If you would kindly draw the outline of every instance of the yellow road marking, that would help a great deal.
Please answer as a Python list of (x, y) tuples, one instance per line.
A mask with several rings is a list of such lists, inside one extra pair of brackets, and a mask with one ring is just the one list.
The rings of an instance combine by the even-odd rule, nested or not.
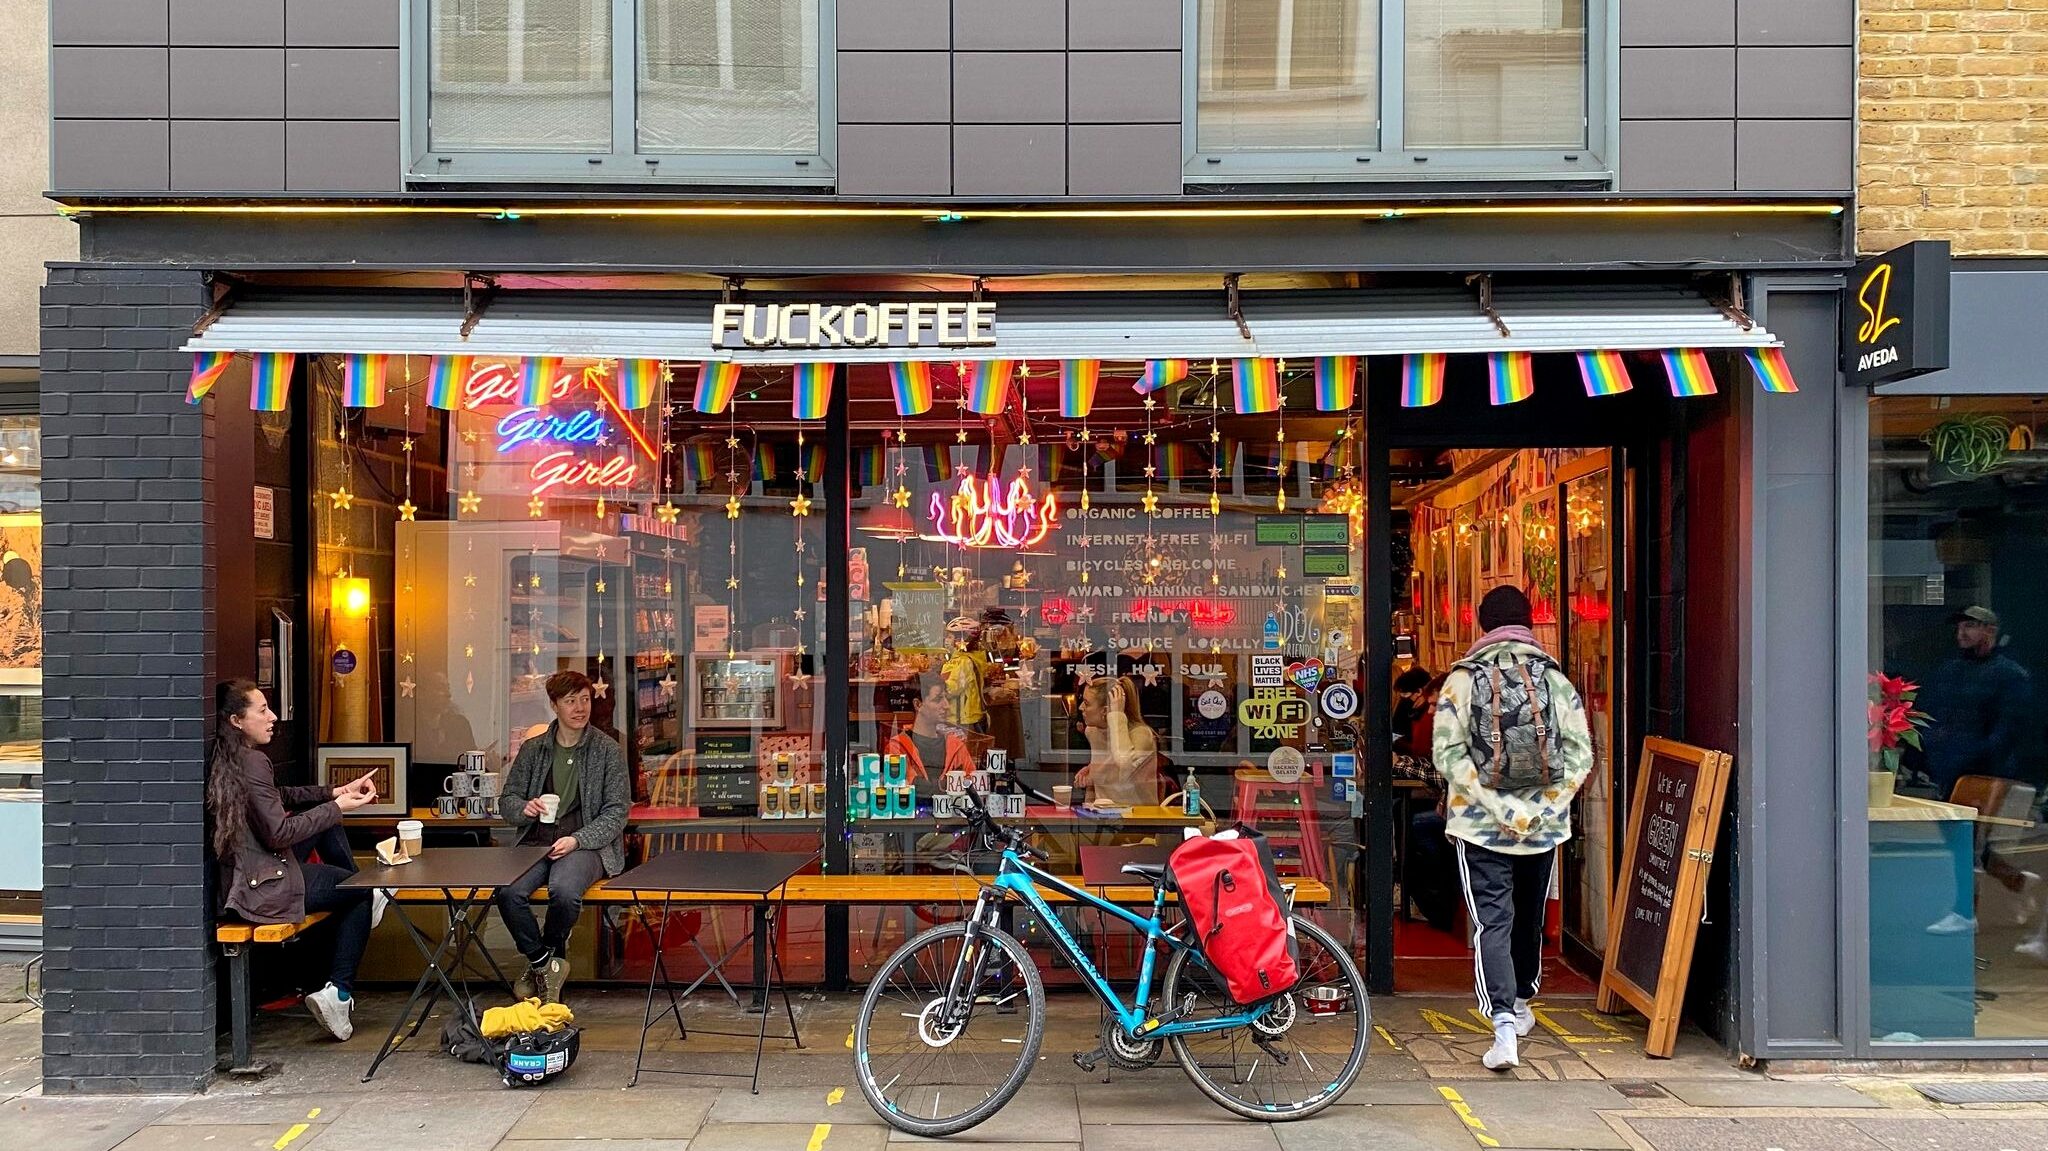
[(274, 1151), (282, 1151), (309, 1129), (309, 1123), (298, 1123), (291, 1127), (279, 1138), (273, 1144)]
[(1388, 1045), (1393, 1051), (1400, 1051), (1401, 1048), (1389, 1031), (1383, 1026), (1379, 1025), (1375, 1025), (1374, 1030)]
[(815, 1125), (805, 1151), (821, 1151), (831, 1130), (831, 1123), (819, 1123)]
[(845, 1048), (851, 1051), (854, 1047), (855, 1035), (855, 1029), (850, 1028), (844, 1044)]
[(322, 1109), (318, 1107), (313, 1107), (308, 1113), (307, 1118), (309, 1121), (318, 1117), (321, 1113)]
[[(1448, 1035), (1454, 1026), (1469, 1032), (1490, 1037), (1493, 1032), (1491, 1023), (1480, 1016), (1481, 1020), (1487, 1024), (1483, 1027), (1475, 1026), (1456, 1015), (1424, 1008), (1419, 1013), (1423, 1021), (1429, 1024), (1437, 1034)], [(1472, 1014), (1477, 1016), (1478, 1012), (1473, 1008)]]
[(826, 1097), (826, 1102), (828, 1106), (835, 1106), (841, 1103), (845, 1095), (845, 1089), (842, 1087), (835, 1087)]
[(1491, 1147), (1500, 1147), (1500, 1142), (1487, 1134), (1487, 1127), (1471, 1110), (1456, 1090), (1447, 1086), (1438, 1086), (1438, 1091), (1473, 1134), (1474, 1138), (1484, 1146)]

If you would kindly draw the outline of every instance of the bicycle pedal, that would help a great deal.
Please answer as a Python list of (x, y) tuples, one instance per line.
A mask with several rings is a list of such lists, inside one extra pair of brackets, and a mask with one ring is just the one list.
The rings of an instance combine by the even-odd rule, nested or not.
[(1108, 1054), (1107, 1049), (1101, 1047), (1086, 1053), (1077, 1053), (1073, 1056), (1073, 1060), (1077, 1067), (1086, 1072), (1094, 1072), (1103, 1059), (1107, 1058)]

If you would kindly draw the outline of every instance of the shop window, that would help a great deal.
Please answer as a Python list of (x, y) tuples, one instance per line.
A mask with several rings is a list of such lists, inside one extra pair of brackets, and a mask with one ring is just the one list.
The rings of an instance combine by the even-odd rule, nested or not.
[(409, 32), (427, 49), (415, 55), (411, 174), (418, 180), (724, 181), (729, 182), (830, 183), (823, 101), (825, 7), (816, 0), (434, 0), (419, 8)]
[(1870, 401), (1868, 590), (1869, 690), (1868, 710), (1871, 1036), (1878, 1043), (2048, 1037), (2048, 914), (2041, 877), (2048, 869), (2048, 827), (2041, 802), (2048, 777), (2048, 624), (2039, 575), (2048, 564), (2048, 459), (2036, 445), (2048, 412), (2038, 396), (1883, 396)]
[(1611, 36), (1602, 19), (1590, 21), (1586, 0), (1534, 0), (1514, 3), (1465, 0), (1195, 0), (1195, 50), (1191, 52), (1190, 179), (1357, 180), (1509, 179), (1611, 181), (1604, 145), (1612, 138), (1603, 87)]
[(37, 913), (42, 885), (42, 692), (43, 638), (41, 610), (43, 577), (40, 478), (40, 418), (33, 416), (0, 416), (0, 913)]

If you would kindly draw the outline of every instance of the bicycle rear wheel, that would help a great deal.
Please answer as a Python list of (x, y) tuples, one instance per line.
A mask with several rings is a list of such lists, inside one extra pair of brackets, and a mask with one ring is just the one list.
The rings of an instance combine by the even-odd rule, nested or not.
[[(856, 1075), (865, 1098), (890, 1125), (926, 1137), (948, 1136), (987, 1120), (1017, 1092), (1035, 1062), (1043, 1036), (1046, 1007), (1040, 974), (1022, 944), (997, 928), (981, 926), (970, 949), (967, 922), (940, 926), (912, 938), (885, 962), (864, 995), (855, 1028)], [(954, 996), (957, 1008), (947, 1016), (948, 989), (957, 979), (972, 988), (971, 994)]]
[[(1369, 1049), (1370, 1011), (1364, 982), (1345, 948), (1321, 928), (1299, 915), (1292, 917), (1301, 959), (1301, 977), (1294, 989), (1274, 1001), (1252, 1025), (1169, 1037), (1179, 1063), (1197, 1087), (1219, 1105), (1245, 1118), (1283, 1122), (1313, 1115), (1337, 1100), (1359, 1075)], [(1181, 1020), (1197, 1022), (1241, 1013), (1220, 977), (1196, 951), (1178, 949), (1169, 962), (1163, 981), (1166, 1007), (1187, 1009)]]

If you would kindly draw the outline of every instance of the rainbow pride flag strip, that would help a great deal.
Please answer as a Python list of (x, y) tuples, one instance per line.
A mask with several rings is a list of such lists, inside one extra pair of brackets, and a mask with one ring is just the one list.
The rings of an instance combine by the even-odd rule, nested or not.
[(522, 360), (520, 383), (520, 405), (527, 407), (539, 407), (547, 404), (552, 397), (553, 386), (561, 368), (561, 357), (529, 357)]
[(1182, 359), (1148, 360), (1143, 372), (1133, 386), (1133, 390), (1141, 395), (1147, 395), (1185, 379), (1189, 373), (1189, 361)]
[(1764, 390), (1771, 393), (1782, 394), (1795, 393), (1799, 391), (1788, 364), (1782, 347), (1745, 348), (1745, 355)]
[(794, 419), (812, 420), (824, 418), (828, 406), (837, 364), (814, 362), (795, 365), (792, 371), (793, 391), (791, 412)]
[(1491, 402), (1495, 407), (1524, 401), (1534, 394), (1533, 354), (1521, 351), (1494, 352), (1488, 355), (1488, 365)]
[(1436, 405), (1443, 397), (1447, 358), (1444, 353), (1421, 353), (1404, 356), (1401, 380), (1401, 402), (1404, 407), (1424, 407)]
[(194, 363), (186, 395), (187, 403), (197, 404), (215, 385), (232, 362), (234, 353), (227, 351), (213, 352), (199, 352), (194, 354)]
[(930, 363), (925, 362), (892, 362), (888, 367), (897, 410), (900, 415), (907, 416), (921, 415), (929, 410), (933, 403), (933, 388)]
[(658, 393), (662, 375), (663, 361), (656, 359), (635, 358), (623, 360), (620, 364), (618, 375), (618, 402), (624, 410), (641, 410), (653, 403)]
[(1007, 405), (1011, 382), (1017, 362), (1009, 360), (974, 361), (969, 368), (967, 384), (967, 407), (979, 415), (1000, 415)]
[(732, 402), (740, 375), (740, 365), (728, 362), (707, 361), (701, 365), (695, 387), (693, 407), (696, 412), (707, 414), (722, 414)]
[(778, 470), (777, 445), (763, 443), (756, 446), (752, 466), (752, 477), (765, 484), (773, 481)]
[(1240, 414), (1253, 414), (1277, 411), (1282, 402), (1278, 361), (1268, 358), (1244, 358), (1232, 360), (1235, 411)]
[(473, 357), (458, 355), (444, 355), (432, 357), (428, 374), (427, 401), (432, 408), (448, 411), (455, 410), (460, 404), (464, 386), (472, 370)]
[(1672, 395), (1681, 398), (1692, 398), (1716, 394), (1717, 388), (1704, 351), (1694, 348), (1664, 350), (1661, 354), (1669, 379)]
[(1092, 409), (1100, 375), (1100, 360), (1063, 360), (1060, 367), (1060, 391), (1061, 413), (1063, 418), (1076, 419), (1088, 417)]
[(385, 402), (391, 356), (373, 354), (349, 354), (344, 357), (343, 405), (354, 408), (377, 408)]
[(1349, 410), (1355, 404), (1359, 364), (1357, 356), (1319, 357), (1315, 362), (1314, 378), (1318, 409), (1325, 412)]
[(886, 485), (888, 460), (886, 449), (880, 445), (865, 445), (854, 448), (853, 456), (853, 470), (856, 478), (863, 488)]
[(683, 455), (684, 478), (691, 482), (705, 482), (714, 480), (719, 471), (714, 445), (708, 440), (699, 440), (686, 445)]
[(1059, 481), (1073, 473), (1075, 453), (1063, 445), (1052, 444), (1040, 446), (1039, 467), (1044, 480), (1049, 483)]
[(252, 411), (284, 411), (296, 357), (296, 353), (268, 352), (256, 354), (253, 359), (250, 400)]
[(1181, 442), (1171, 442), (1161, 446), (1159, 467), (1162, 476), (1171, 479), (1195, 476), (1204, 469), (1197, 447), (1193, 444)]
[(804, 461), (803, 475), (806, 482), (814, 484), (819, 482), (824, 478), (826, 462), (826, 447), (821, 444), (811, 444), (806, 446), (806, 457)]
[(1588, 397), (1598, 397), (1618, 395), (1632, 390), (1632, 381), (1627, 371), (1622, 353), (1604, 349), (1601, 351), (1583, 351), (1576, 354)]

